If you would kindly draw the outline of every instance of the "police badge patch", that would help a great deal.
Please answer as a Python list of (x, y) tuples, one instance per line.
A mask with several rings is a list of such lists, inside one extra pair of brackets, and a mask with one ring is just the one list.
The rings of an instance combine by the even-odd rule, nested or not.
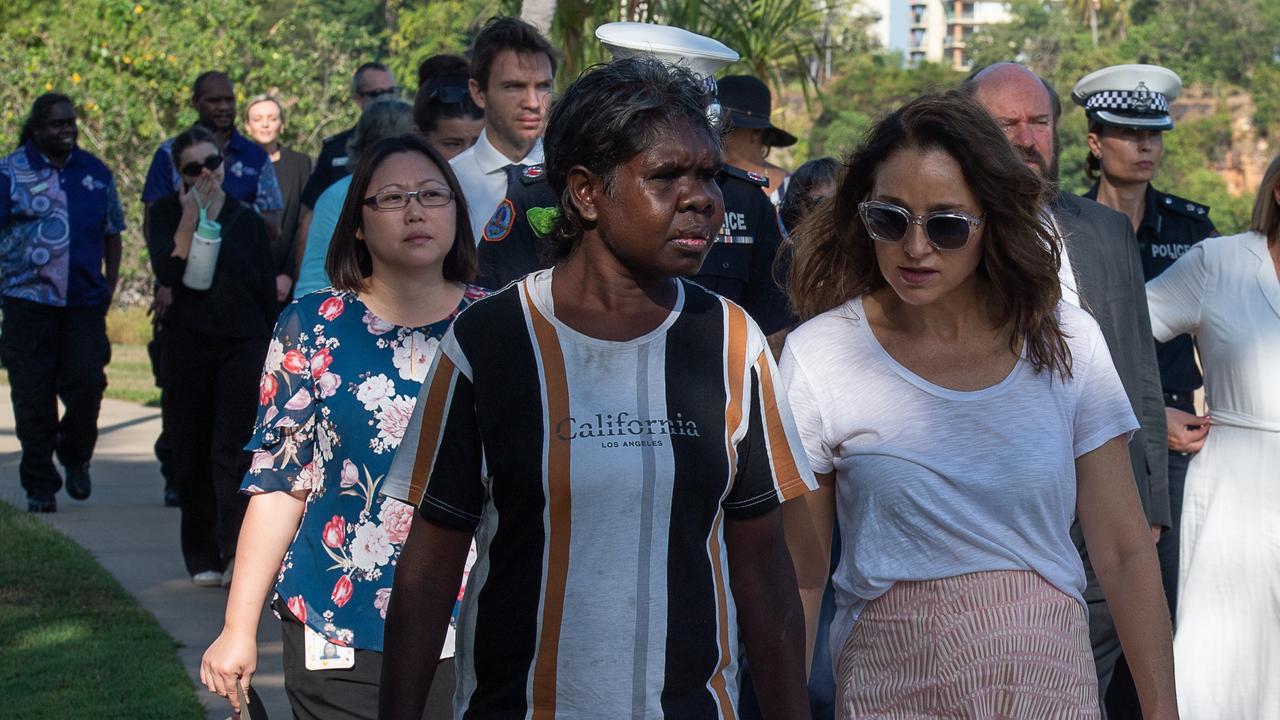
[(487, 242), (500, 242), (508, 236), (514, 223), (514, 207), (512, 202), (509, 198), (504, 200), (498, 206), (491, 217), (483, 228), (483, 240)]

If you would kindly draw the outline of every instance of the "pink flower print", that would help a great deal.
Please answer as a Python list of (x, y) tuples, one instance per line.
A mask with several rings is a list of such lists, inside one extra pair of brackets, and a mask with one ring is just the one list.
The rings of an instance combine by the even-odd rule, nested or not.
[(329, 522), (326, 523), (323, 529), (322, 538), (324, 544), (331, 548), (337, 549), (342, 547), (345, 542), (346, 536), (346, 520), (339, 515), (334, 515)]
[(306, 388), (300, 388), (290, 399), (285, 405), (285, 409), (293, 411), (302, 410), (308, 408), (312, 402), (311, 397)]
[(319, 397), (323, 399), (333, 396), (337, 391), (341, 384), (341, 378), (337, 373), (326, 372), (319, 377), (316, 382)]
[(341, 298), (336, 296), (332, 296), (321, 303), (319, 307), (319, 314), (327, 321), (332, 321), (341, 315), (345, 308), (345, 304)]
[(323, 485), (324, 474), (322, 465), (316, 462), (311, 462), (304, 466), (299, 472), (294, 484), (294, 490), (305, 490), (309, 491), (321, 488)]
[(282, 343), (278, 340), (272, 339), (269, 344), (268, 350), (264, 364), (264, 374), (273, 375), (281, 369), (284, 355), (284, 351)]
[(389, 448), (396, 448), (400, 443), (413, 414), (416, 398), (401, 395), (384, 400), (375, 416), (378, 429), (378, 438)]
[(324, 348), (311, 357), (310, 365), (310, 369), (313, 379), (318, 379), (324, 375), (334, 360), (328, 348)]
[(344, 459), (340, 477), (340, 484), (342, 488), (349, 488), (355, 486), (359, 480), (359, 471), (355, 464), (349, 459)]
[(396, 544), (403, 544), (407, 538), (414, 515), (413, 507), (398, 500), (388, 497), (384, 501), (379, 512), (378, 518), (381, 523), (389, 541)]
[(375, 594), (374, 607), (379, 610), (381, 618), (385, 621), (391, 592), (391, 587), (384, 587), (377, 590)]
[(336, 582), (331, 594), (331, 598), (336, 607), (341, 608), (349, 601), (354, 591), (353, 584), (349, 576), (343, 575)]
[(396, 326), (393, 324), (383, 320), (372, 313), (366, 310), (362, 319), (369, 333), (375, 335), (381, 335), (393, 330)]
[(307, 362), (302, 353), (295, 349), (292, 349), (284, 354), (281, 363), (281, 367), (288, 372), (292, 374), (301, 374), (307, 367)]
[(274, 458), (272, 452), (260, 450), (253, 453), (251, 462), (250, 471), (256, 471), (273, 468)]
[(306, 623), (307, 614), (305, 602), (303, 596), (297, 595), (289, 598), (286, 602), (287, 607), (292, 614), (302, 623)]
[(350, 546), (352, 564), (358, 569), (366, 573), (370, 572), (376, 568), (388, 564), (395, 551), (384, 529), (380, 526), (370, 522), (366, 522), (356, 526), (353, 539)]
[(259, 405), (266, 406), (271, 404), (278, 391), (278, 382), (273, 375), (266, 374), (261, 377), (259, 392)]

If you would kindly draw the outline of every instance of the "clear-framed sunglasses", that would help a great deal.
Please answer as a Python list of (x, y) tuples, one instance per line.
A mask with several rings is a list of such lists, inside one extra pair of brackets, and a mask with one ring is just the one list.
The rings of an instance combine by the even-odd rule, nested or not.
[(362, 204), (380, 211), (393, 211), (406, 209), (411, 200), (416, 200), (419, 205), (425, 208), (443, 207), (453, 202), (455, 193), (447, 189), (434, 187), (413, 191), (387, 190), (365, 198)]
[(859, 213), (870, 236), (878, 242), (893, 243), (904, 240), (912, 224), (921, 226), (929, 244), (939, 250), (959, 250), (968, 243), (974, 229), (982, 224), (985, 216), (977, 217), (961, 211), (937, 211), (921, 215), (914, 215), (902, 207), (882, 201), (863, 201), (858, 206)]

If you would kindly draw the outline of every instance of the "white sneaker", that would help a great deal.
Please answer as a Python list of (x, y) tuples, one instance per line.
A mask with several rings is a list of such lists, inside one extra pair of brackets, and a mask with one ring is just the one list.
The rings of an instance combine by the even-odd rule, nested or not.
[(232, 575), (235, 563), (235, 559), (233, 557), (227, 564), (220, 578), (220, 586), (226, 588), (230, 587), (232, 580)]
[(197, 573), (191, 577), (193, 584), (199, 587), (220, 587), (223, 578), (223, 574), (219, 572), (210, 570)]

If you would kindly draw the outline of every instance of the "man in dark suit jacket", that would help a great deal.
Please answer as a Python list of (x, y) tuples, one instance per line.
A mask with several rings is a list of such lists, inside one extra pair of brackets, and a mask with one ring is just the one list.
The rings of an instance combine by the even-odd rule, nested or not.
[[(1142, 427), (1130, 442), (1130, 455), (1138, 491), (1155, 540), (1170, 525), (1164, 404), (1154, 343), (1150, 338), (1150, 319), (1136, 238), (1128, 220), (1118, 212), (1071, 194), (1059, 193), (1046, 211), (1063, 243), (1063, 271), (1064, 299), (1076, 302), (1093, 314), (1105, 338), (1115, 367)], [(1001, 63), (978, 70), (965, 81), (962, 89), (987, 109), (996, 120), (1027, 165), (1048, 181), (1057, 182), (1058, 150), (1056, 127), (1061, 111), (1060, 99), (1050, 86), (1026, 67), (1012, 63)], [(1114, 623), (1089, 561), (1078, 522), (1073, 525), (1072, 534), (1085, 561), (1091, 640), (1099, 681), (1099, 698), (1104, 697), (1121, 650)]]

